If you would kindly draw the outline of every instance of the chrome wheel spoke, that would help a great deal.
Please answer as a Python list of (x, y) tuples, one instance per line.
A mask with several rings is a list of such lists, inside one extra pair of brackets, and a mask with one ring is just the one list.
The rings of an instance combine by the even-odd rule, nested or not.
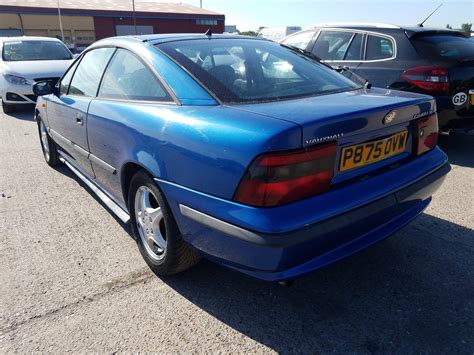
[(155, 243), (156, 245), (154, 238), (151, 236), (147, 236), (146, 238), (146, 242), (151, 250), (154, 250), (155, 248)]
[(166, 241), (161, 237), (162, 236), (158, 234), (160, 233), (154, 233), (151, 238), (156, 245), (158, 246), (161, 251), (164, 251), (166, 247)]
[(141, 194), (141, 197), (139, 202), (140, 206), (140, 211), (145, 211), (149, 206), (149, 193), (148, 191), (144, 189)]
[(151, 223), (158, 228), (159, 228), (159, 224), (161, 221), (161, 220), (163, 217), (162, 211), (160, 207), (159, 207), (155, 209), (151, 208), (147, 209), (147, 214), (149, 217)]

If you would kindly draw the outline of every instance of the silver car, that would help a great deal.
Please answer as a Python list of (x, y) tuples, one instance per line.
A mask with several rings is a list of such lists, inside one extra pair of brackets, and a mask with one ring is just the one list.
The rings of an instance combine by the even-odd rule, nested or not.
[(55, 82), (60, 78), (72, 62), (73, 56), (67, 47), (58, 39), (43, 37), (24, 37), (14, 37), (0, 38), (0, 94), (2, 101), (3, 112), (8, 113), (14, 111), (16, 105), (27, 104), (34, 104), (37, 97), (33, 94), (32, 87), (35, 82), (49, 79)]

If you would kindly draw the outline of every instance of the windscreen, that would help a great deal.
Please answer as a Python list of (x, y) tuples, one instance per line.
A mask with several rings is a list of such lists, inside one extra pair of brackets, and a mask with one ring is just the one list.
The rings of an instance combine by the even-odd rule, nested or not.
[(434, 34), (428, 35), (419, 35), (411, 39), (411, 41), (419, 54), (428, 59), (447, 60), (461, 61), (463, 60), (470, 59), (474, 60), (474, 41), (461, 35), (443, 34)]
[(276, 43), (267, 41), (247, 39), (214, 39), (208, 40), (192, 40), (171, 42), (158, 44), (158, 48), (174, 59), (222, 102), (231, 103), (260, 102), (327, 94), (357, 89), (360, 86), (331, 69), (302, 54), (295, 52)]
[(4, 61), (24, 61), (47, 60), (67, 60), (72, 59), (71, 53), (69, 51), (62, 43), (54, 41), (42, 41), (20, 40), (18, 41), (13, 41), (5, 42), (3, 45), (2, 57)]

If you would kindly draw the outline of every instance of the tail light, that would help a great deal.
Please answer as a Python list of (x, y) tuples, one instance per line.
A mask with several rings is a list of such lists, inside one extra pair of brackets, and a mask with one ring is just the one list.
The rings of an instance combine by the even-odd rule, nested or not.
[(336, 157), (337, 143), (335, 142), (308, 149), (266, 154), (257, 157), (248, 169), (244, 177), (240, 183), (234, 196), (234, 200), (244, 204), (261, 207), (273, 206), (291, 202), (321, 193), (330, 189)]
[(422, 89), (429, 91), (445, 92), (449, 92), (449, 79), (448, 72), (446, 69), (428, 66), (420, 66), (404, 71), (401, 76), (402, 79)]
[(426, 118), (424, 118), (414, 121), (413, 148), (413, 154), (417, 156), (422, 154), (436, 147), (438, 139), (438, 121), (437, 114), (435, 113)]

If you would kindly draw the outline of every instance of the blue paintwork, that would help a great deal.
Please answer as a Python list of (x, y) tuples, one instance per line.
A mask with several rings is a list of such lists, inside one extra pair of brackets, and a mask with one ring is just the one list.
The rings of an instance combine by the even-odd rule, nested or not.
[[(380, 198), (384, 197), (429, 175), (432, 171), (446, 164), (448, 157), (437, 147), (433, 151), (400, 166), (349, 185), (340, 186), (327, 193), (278, 207), (262, 209), (246, 206), (230, 201), (187, 189), (181, 186), (159, 179), (158, 184), (167, 197), (184, 238), (201, 252), (215, 261), (230, 266), (250, 275), (271, 281), (294, 277), (298, 274), (290, 269), (315, 258), (314, 262), (296, 269), (306, 273), (346, 256), (343, 251), (355, 248), (350, 254), (392, 234), (414, 218), (429, 204), (431, 197), (398, 204), (395, 209), (378, 211), (368, 219), (355, 220), (349, 227), (331, 234), (324, 240), (317, 239), (286, 248), (271, 248), (254, 245), (215, 231), (180, 215), (178, 204), (184, 204), (209, 215), (249, 230), (276, 235), (318, 223), (346, 212), (354, 210)], [(327, 242), (336, 248), (342, 247), (335, 254), (319, 259), (320, 254)], [(351, 244), (354, 240), (361, 238), (355, 244), (360, 247)]]
[[(61, 147), (70, 154), (70, 159), (126, 211), (127, 205), (124, 195), (124, 172), (130, 163), (141, 166), (154, 176), (168, 201), (179, 228), (187, 242), (202, 254), (217, 262), (266, 280), (293, 278), (351, 254), (389, 235), (410, 221), (426, 207), (432, 197), (397, 204), (389, 211), (379, 211), (369, 218), (355, 220), (350, 229), (337, 231), (324, 240), (312, 240), (285, 248), (261, 247), (223, 234), (181, 215), (178, 204), (183, 204), (221, 220), (255, 232), (280, 233), (298, 229), (360, 207), (390, 194), (428, 175), (447, 162), (446, 155), (438, 148), (417, 158), (411, 156), (412, 135), (410, 121), (414, 115), (435, 111), (434, 101), (427, 96), (382, 89), (364, 89), (338, 94), (277, 102), (228, 106), (221, 105), (197, 82), (166, 56), (153, 47), (153, 43), (187, 38), (181, 35), (110, 39), (97, 42), (91, 47), (110, 46), (123, 47), (137, 54), (154, 69), (176, 97), (176, 103), (151, 103), (48, 95), (38, 100), (37, 109), (48, 125), (115, 169), (115, 174), (93, 161), (84, 160), (68, 147)], [(339, 148), (404, 130), (409, 131), (409, 143), (405, 152), (390, 159), (344, 173), (339, 173), (335, 165), (334, 187), (330, 192), (285, 205), (271, 208), (257, 208), (234, 203), (232, 197), (247, 168), (256, 156), (265, 152), (295, 149), (310, 145), (308, 139), (343, 133), (338, 140)], [(396, 122), (386, 127), (382, 123), (382, 118), (393, 109), (398, 111)], [(80, 110), (86, 115), (84, 127), (75, 124), (74, 115)], [(331, 256), (321, 256), (323, 251), (329, 251)], [(43, 102), (47, 103), (47, 111), (41, 107)]]
[[(51, 95), (49, 98), (53, 104), (48, 105), (48, 119), (50, 126), (57, 132), (67, 138), (86, 151), (88, 151), (87, 132), (87, 113), (91, 98), (77, 96), (71, 97), (64, 96), (58, 97)], [(94, 176), (93, 171), (89, 159), (80, 154), (75, 150), (71, 150), (69, 153), (73, 159), (71, 162), (78, 168), (79, 168), (88, 176)], [(77, 114), (83, 115), (84, 125), (78, 125), (76, 121)]]

